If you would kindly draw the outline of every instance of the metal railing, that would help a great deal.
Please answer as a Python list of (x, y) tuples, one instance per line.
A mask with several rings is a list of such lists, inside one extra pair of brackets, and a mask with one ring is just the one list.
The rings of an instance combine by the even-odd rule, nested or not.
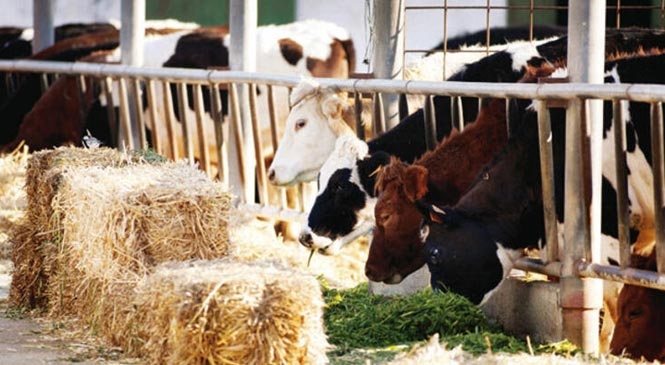
[[(202, 168), (225, 183), (229, 183), (228, 158), (239, 158), (242, 164), (253, 158), (257, 161), (263, 161), (259, 124), (257, 120), (255, 91), (251, 93), (252, 123), (256, 143), (255, 156), (242, 156), (240, 148), (233, 153), (227, 150), (227, 140), (236, 139), (237, 147), (241, 145), (238, 120), (237, 85), (248, 84), (253, 91), (256, 85), (267, 86), (272, 147), (277, 149), (278, 123), (274, 116), (274, 87), (292, 88), (300, 81), (297, 77), (227, 71), (166, 68), (138, 68), (116, 65), (81, 63), (18, 61), (0, 61), (0, 70), (6, 72), (25, 72), (66, 75), (102, 80), (103, 92), (109, 101), (113, 94), (113, 84), (117, 83), (119, 90), (120, 121), (128, 132), (131, 121), (129, 104), (134, 103), (140, 130), (145, 130), (146, 122), (138, 114), (146, 107), (153, 126), (152, 141), (141, 135), (141, 146), (132, 146), (127, 142), (127, 148), (143, 148), (151, 146), (175, 159), (185, 157), (194, 162), (196, 154), (193, 139), (194, 131), (199, 134), (198, 158)], [(651, 115), (654, 192), (655, 236), (658, 265), (658, 273), (628, 267), (630, 250), (628, 239), (627, 186), (621, 183), (617, 185), (618, 214), (621, 250), (620, 267), (601, 265), (593, 260), (588, 250), (575, 263), (579, 277), (599, 278), (665, 290), (665, 206), (663, 190), (665, 186), (664, 168), (662, 104), (665, 100), (665, 85), (635, 84), (605, 84), (597, 85), (569, 83), (515, 84), (408, 81), (369, 79), (316, 79), (323, 87), (332, 87), (358, 95), (362, 93), (389, 93), (435, 95), (444, 95), (456, 97), (535, 99), (545, 101), (551, 99), (582, 103), (592, 99), (611, 101), (616, 112), (614, 126), (620, 125), (621, 100), (650, 103), (653, 111)], [(305, 217), (303, 199), (297, 209), (287, 207), (283, 189), (279, 199), (270, 201), (264, 163), (257, 163), (258, 203), (241, 200), (241, 209), (252, 214), (265, 215), (287, 220), (301, 220)], [(539, 116), (542, 172), (545, 212), (548, 239), (556, 234), (551, 227), (557, 227), (553, 205), (553, 176), (548, 128), (547, 107), (543, 106), (538, 108)], [(214, 145), (218, 155), (218, 173), (214, 174), (209, 167), (210, 156), (205, 156), (209, 143), (203, 135), (203, 86), (210, 88), (211, 104), (211, 117), (215, 126)], [(181, 156), (175, 148), (175, 122), (169, 118), (157, 120), (157, 108), (172, 108), (173, 101), (169, 91), (172, 85), (176, 86), (185, 155)], [(518, 261), (517, 268), (560, 277), (563, 265), (558, 261), (546, 262), (539, 259), (525, 258)], [(622, 128), (615, 128), (617, 160), (617, 180), (626, 182), (624, 138)], [(230, 117), (226, 120), (221, 112), (220, 88), (229, 90)], [(142, 98), (136, 97), (134, 101), (127, 99), (127, 84), (138, 93), (144, 84), (148, 105), (142, 105)], [(165, 127), (173, 150), (167, 152), (155, 131)], [(189, 101), (193, 102), (197, 121), (194, 125), (183, 115)], [(153, 93), (156, 85), (161, 85), (165, 93), (161, 101)], [(240, 176), (244, 190), (256, 188), (253, 181), (246, 181)], [(228, 124), (236, 125), (236, 134), (229, 136)], [(550, 257), (557, 257), (554, 245), (549, 245)], [(132, 140), (127, 134), (119, 136), (120, 142)], [(188, 86), (193, 87), (193, 98), (188, 98)], [(430, 119), (428, 131), (434, 128)], [(582, 243), (570, 242), (566, 245)]]

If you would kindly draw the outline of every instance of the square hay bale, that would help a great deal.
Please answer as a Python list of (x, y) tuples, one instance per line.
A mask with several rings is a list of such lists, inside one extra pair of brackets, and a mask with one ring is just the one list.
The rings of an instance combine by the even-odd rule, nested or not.
[(25, 174), (27, 162), (29, 155), (26, 147), (9, 153), (0, 157), (0, 259), (6, 259), (10, 257), (12, 244), (11, 233), (21, 220), (25, 212), (26, 200), (26, 196), (24, 188), (25, 180)]
[(130, 154), (107, 148), (86, 149), (70, 147), (62, 147), (57, 149), (35, 152), (28, 158), (25, 174), (25, 191), (27, 199), (27, 206), (24, 219), (12, 234), (13, 243), (11, 257), (15, 267), (9, 299), (12, 306), (22, 306), (30, 308), (44, 308), (47, 302), (44, 293), (50, 270), (51, 262), (43, 259), (54, 255), (53, 250), (55, 246), (49, 243), (55, 239), (50, 220), (52, 213), (51, 202), (58, 190), (62, 173), (69, 168), (79, 166), (124, 166), (128, 164), (149, 162), (138, 153)]
[(82, 314), (91, 324), (114, 325), (105, 318), (116, 311), (116, 305), (124, 306), (124, 299), (114, 302), (118, 292), (117, 283), (128, 283), (130, 288), (157, 264), (168, 261), (221, 258), (229, 254), (230, 249), (227, 226), (230, 198), (218, 183), (214, 183), (201, 171), (190, 165), (178, 162), (156, 166), (143, 164), (114, 168), (94, 166), (68, 169), (61, 176), (59, 189), (52, 202), (53, 215), (51, 219), (57, 246), (56, 255), (52, 258), (54, 265), (47, 289), (50, 314)]
[(159, 266), (154, 273), (146, 277), (137, 287), (133, 310), (127, 321), (127, 334), (122, 336), (130, 353), (143, 357), (150, 364), (322, 364), (328, 362), (325, 352), (328, 346), (323, 327), (323, 301), (320, 287), (313, 275), (265, 262), (244, 263), (222, 260), (170, 263)]

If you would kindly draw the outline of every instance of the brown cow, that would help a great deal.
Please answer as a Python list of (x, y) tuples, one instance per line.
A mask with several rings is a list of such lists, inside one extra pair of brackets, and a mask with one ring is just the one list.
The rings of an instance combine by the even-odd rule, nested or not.
[[(649, 361), (656, 361), (665, 362), (665, 291), (630, 285), (625, 285), (620, 293), (618, 300), (618, 319), (610, 346), (612, 353), (617, 355), (624, 354), (636, 359), (644, 358)], [(648, 257), (633, 254), (630, 267), (654, 271), (656, 270), (656, 253), (654, 249)]]
[[(507, 142), (505, 103), (505, 99), (491, 99), (482, 107), (476, 120), (460, 133), (455, 130), (432, 151), (427, 153), (410, 165), (395, 158), (379, 172), (375, 189), (378, 197), (375, 209), (376, 226), (365, 268), (367, 276), (370, 280), (394, 284), (400, 282), (407, 276), (425, 264), (422, 254), (422, 243), (419, 236), (419, 227), (422, 216), (414, 201), (425, 197), (439, 205), (455, 204), (471, 185), (481, 167), (488, 163)], [(550, 75), (555, 70), (550, 64), (543, 60), (528, 65), (524, 79), (533, 79)]]

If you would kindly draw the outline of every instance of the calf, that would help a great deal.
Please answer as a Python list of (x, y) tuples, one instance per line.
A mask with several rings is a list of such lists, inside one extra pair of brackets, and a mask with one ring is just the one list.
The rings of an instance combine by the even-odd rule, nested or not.
[[(618, 296), (618, 319), (610, 346), (612, 354), (619, 355), (626, 355), (637, 360), (644, 359), (651, 361), (665, 362), (665, 291), (632, 285), (625, 285)], [(639, 255), (633, 255), (631, 261), (631, 267), (652, 271), (656, 271), (656, 250), (646, 257)]]

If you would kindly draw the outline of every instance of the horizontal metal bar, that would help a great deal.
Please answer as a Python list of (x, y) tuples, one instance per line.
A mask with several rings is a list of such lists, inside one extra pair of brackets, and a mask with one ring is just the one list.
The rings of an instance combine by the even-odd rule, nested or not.
[[(665, 85), (645, 84), (593, 84), (577, 83), (537, 84), (515, 83), (476, 83), (448, 81), (444, 82), (400, 80), (364, 79), (338, 79), (322, 78), (317, 80), (323, 87), (329, 87), (348, 92), (423, 94), (442, 95), (453, 95), (485, 98), (485, 97), (537, 99), (556, 98), (560, 99), (593, 98), (608, 100), (615, 99), (625, 99), (642, 102), (654, 102), (665, 101)], [(244, 83), (257, 83), (281, 86), (294, 87), (300, 81), (299, 77), (272, 74), (192, 69), (134, 67), (118, 65), (85, 63), (68, 63), (44, 61), (16, 60), (14, 61), (0, 61), (0, 70), (11, 72), (57, 72), (63, 74), (79, 74), (97, 76), (124, 77), (133, 77), (143, 79), (159, 79), (163, 81), (205, 84)]]
[(528, 257), (524, 257), (519, 259), (514, 262), (514, 268), (526, 271), (534, 272), (550, 276), (556, 277), (560, 277), (561, 271), (561, 262), (552, 262), (545, 264), (542, 260)]
[(618, 266), (614, 266), (602, 265), (594, 263), (582, 262), (578, 264), (579, 276), (590, 278), (597, 278), (625, 283), (626, 284), (639, 286), (662, 290), (665, 290), (665, 274), (660, 274), (650, 271), (632, 268), (627, 268), (623, 269)]
[(290, 209), (286, 209), (273, 206), (262, 205), (250, 203), (240, 203), (237, 208), (239, 212), (268, 218), (302, 222), (306, 222), (307, 220), (308, 213)]

